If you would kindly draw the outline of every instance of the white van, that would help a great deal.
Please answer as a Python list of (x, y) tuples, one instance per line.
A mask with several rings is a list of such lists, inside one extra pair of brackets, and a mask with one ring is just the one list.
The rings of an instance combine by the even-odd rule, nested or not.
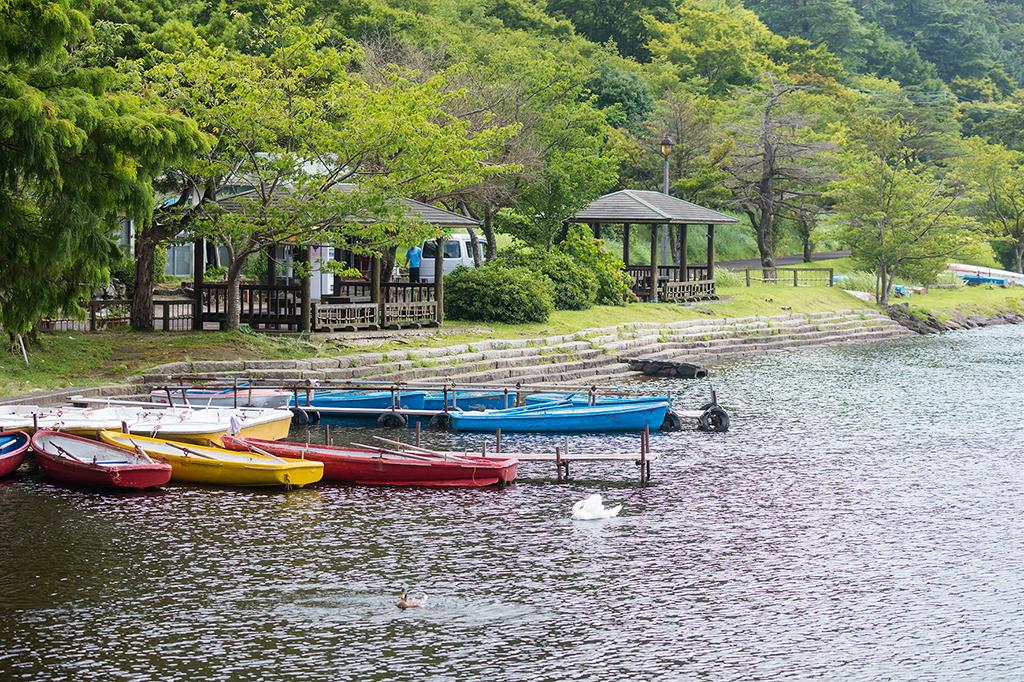
[[(469, 234), (455, 233), (447, 236), (443, 245), (443, 271), (446, 275), (459, 266), (475, 267), (475, 262), (472, 253), (472, 244)], [(427, 239), (422, 245), (422, 259), (420, 271), (421, 282), (434, 283), (436, 247), (436, 241)]]

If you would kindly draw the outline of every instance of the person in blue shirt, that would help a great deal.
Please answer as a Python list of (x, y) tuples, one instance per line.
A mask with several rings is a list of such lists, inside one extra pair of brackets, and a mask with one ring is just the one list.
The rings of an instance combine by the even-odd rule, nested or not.
[(409, 269), (409, 281), (415, 283), (420, 282), (420, 270), (422, 255), (422, 248), (418, 245), (414, 245), (407, 250), (406, 258)]

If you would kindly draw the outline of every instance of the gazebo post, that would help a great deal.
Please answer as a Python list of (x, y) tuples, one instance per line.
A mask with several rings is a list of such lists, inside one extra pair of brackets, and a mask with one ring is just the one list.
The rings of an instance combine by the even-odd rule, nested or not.
[(194, 292), (192, 329), (195, 331), (203, 331), (203, 282), (205, 267), (205, 241), (200, 239), (193, 242), (193, 286)]
[(707, 279), (713, 281), (714, 279), (714, 260), (715, 262), (714, 252), (715, 224), (707, 224)]
[(627, 268), (630, 266), (630, 256), (631, 226), (628, 222), (623, 225), (623, 259), (624, 263)]
[(651, 225), (651, 250), (650, 281), (649, 298), (650, 302), (658, 302), (658, 253), (659, 225), (655, 223)]
[(266, 250), (267, 264), (268, 262), (266, 277), (266, 285), (271, 287), (275, 284), (276, 276), (275, 245), (267, 245)]
[(312, 328), (312, 275), (311, 270), (314, 260), (314, 250), (312, 246), (307, 245), (305, 248), (304, 261), (306, 265), (305, 271), (301, 280), (301, 297), (302, 295), (300, 310), (300, 331), (306, 333), (310, 332)]
[(595, 239), (601, 239), (601, 228), (602, 226), (600, 222), (592, 224), (593, 235)]
[[(332, 295), (338, 296), (341, 288), (341, 278), (339, 274), (335, 273), (333, 276), (332, 289)], [(332, 251), (333, 256), (333, 260), (337, 263), (343, 262), (343, 249), (339, 247), (335, 247)]]
[(680, 225), (679, 242), (679, 255), (678, 260), (680, 271), (679, 281), (684, 282), (688, 281), (688, 274), (687, 269), (688, 265), (687, 258), (687, 250), (688, 228), (687, 224)]
[(434, 262), (434, 294), (437, 307), (435, 320), (439, 326), (443, 324), (444, 314), (443, 308), (444, 302), (444, 288), (443, 284), (444, 262), (444, 245), (445, 237), (442, 235), (436, 239), (436, 252)]

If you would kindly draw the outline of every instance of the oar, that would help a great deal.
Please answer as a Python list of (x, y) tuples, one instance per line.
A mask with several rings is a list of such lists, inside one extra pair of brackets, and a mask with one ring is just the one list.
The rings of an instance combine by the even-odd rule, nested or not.
[(198, 452), (169, 441), (164, 440), (164, 443), (182, 451), (188, 454), (196, 456), (204, 459), (216, 461), (222, 461), (218, 459), (218, 458), (203, 454)]
[[(428, 450), (414, 446), (410, 446), (399, 441), (394, 441), (380, 437), (375, 437), (380, 440), (404, 448), (400, 451), (403, 456), (408, 456), (416, 458), (420, 457), (454, 462), (472, 465), (478, 465), (479, 463), (459, 456), (446, 453)], [(396, 452), (396, 451), (380, 448), (376, 448), (382, 451), (391, 452)], [(414, 450), (420, 454), (412, 454), (406, 450)], [(355, 444), (361, 447), (371, 447), (369, 446)]]
[(357, 443), (352, 443), (352, 445), (372, 451), (378, 451), (381, 457), (386, 456), (425, 462), (423, 463), (437, 463), (445, 461), (467, 464), (473, 466), (479, 466), (479, 463), (452, 457), (447, 460), (442, 460), (438, 457), (421, 455), (374, 446)]
[(88, 464), (88, 461), (77, 456), (72, 454), (65, 449), (55, 443), (50, 444), (62, 455), (79, 462)]
[(269, 452), (252, 444), (248, 441), (243, 441), (248, 449), (252, 452), (262, 455), (275, 461), (282, 464), (288, 464), (288, 461)]

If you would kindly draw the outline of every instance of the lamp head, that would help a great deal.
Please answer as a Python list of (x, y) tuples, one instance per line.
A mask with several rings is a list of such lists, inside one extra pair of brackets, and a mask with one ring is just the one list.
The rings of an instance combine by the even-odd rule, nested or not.
[(666, 158), (671, 154), (672, 148), (674, 143), (670, 137), (666, 134), (660, 144), (660, 152), (663, 157)]

